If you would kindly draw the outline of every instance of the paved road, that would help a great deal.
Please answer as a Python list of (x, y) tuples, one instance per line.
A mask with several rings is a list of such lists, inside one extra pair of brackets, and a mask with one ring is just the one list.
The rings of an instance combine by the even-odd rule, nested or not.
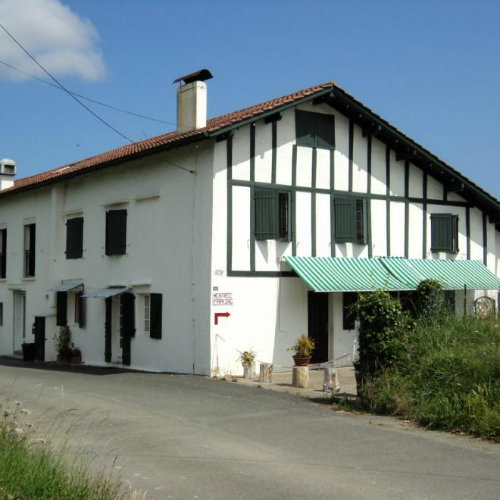
[(76, 451), (92, 458), (92, 467), (114, 469), (136, 488), (147, 492), (144, 498), (205, 499), (473, 499), (499, 500), (500, 494), (500, 446), (463, 437), (419, 430), (390, 419), (334, 413), (328, 405), (314, 403), (300, 397), (208, 379), (203, 377), (96, 370), (92, 373), (63, 372), (0, 365), (0, 400), (12, 406), (15, 399), (22, 403), (16, 408), (30, 410), (30, 414), (21, 414), (25, 421), (35, 422), (38, 434), (46, 433), (60, 441), (68, 439), (68, 453)]

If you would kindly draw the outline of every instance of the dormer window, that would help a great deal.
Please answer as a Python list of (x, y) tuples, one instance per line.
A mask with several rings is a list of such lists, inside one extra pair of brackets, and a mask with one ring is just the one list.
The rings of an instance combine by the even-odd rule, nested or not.
[(296, 140), (297, 146), (312, 147), (326, 149), (334, 149), (334, 119), (333, 115), (296, 110), (295, 114), (296, 126)]

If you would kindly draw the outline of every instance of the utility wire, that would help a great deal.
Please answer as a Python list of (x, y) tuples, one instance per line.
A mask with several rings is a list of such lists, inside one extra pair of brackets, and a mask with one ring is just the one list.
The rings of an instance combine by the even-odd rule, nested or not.
[[(69, 91), (74, 95), (80, 98), (88, 101), (111, 109), (117, 111), (135, 116), (141, 118), (153, 121), (170, 125), (176, 125), (174, 123), (151, 117), (137, 113), (127, 110), (111, 105), (102, 102), (75, 92)], [(59, 90), (63, 90), (60, 87), (48, 81), (38, 77), (34, 75), (24, 71), (0, 59), (0, 64), (4, 65), (10, 69), (25, 75), (40, 82), (50, 86)]]
[(26, 54), (31, 59), (55, 82), (60, 89), (64, 91), (73, 99), (91, 114), (105, 125), (123, 138), (129, 142), (133, 144), (134, 141), (122, 133), (102, 118), (96, 113), (82, 102), (72, 93), (67, 89), (47, 70), (36, 60), (34, 56), (23, 47), (21, 43), (17, 41), (15, 37), (0, 23), (0, 26), (5, 32)]

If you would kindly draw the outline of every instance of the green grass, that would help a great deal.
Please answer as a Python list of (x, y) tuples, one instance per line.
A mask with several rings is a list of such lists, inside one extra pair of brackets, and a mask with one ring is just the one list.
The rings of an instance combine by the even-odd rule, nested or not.
[(96, 499), (103, 500), (120, 498), (122, 494), (122, 487), (117, 480), (108, 478), (103, 474), (91, 476), (83, 462), (77, 459), (71, 463), (66, 462), (61, 456), (55, 453), (46, 445), (31, 445), (25, 437), (17, 435), (11, 426), (5, 422), (0, 424), (0, 500), (33, 500), (44, 499), (85, 500)]
[(461, 432), (492, 439), (500, 439), (500, 323), (493, 319), (481, 319), (471, 316), (450, 318), (432, 325), (419, 325), (409, 339), (408, 344), (393, 367), (382, 370), (381, 375), (366, 382), (363, 393), (363, 406), (374, 413), (397, 415), (433, 429)]

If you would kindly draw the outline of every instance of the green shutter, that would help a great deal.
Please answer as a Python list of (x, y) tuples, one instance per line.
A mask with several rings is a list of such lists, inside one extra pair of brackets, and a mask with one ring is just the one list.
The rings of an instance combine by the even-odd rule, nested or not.
[(83, 297), (83, 292), (79, 292), (77, 295), (77, 299), (79, 303), (79, 312), (78, 323), (80, 328), (84, 328), (86, 323), (86, 298)]
[(458, 216), (450, 214), (431, 214), (431, 252), (447, 252), (456, 253), (458, 250)]
[(336, 243), (353, 242), (357, 241), (356, 212), (356, 199), (348, 197), (336, 197), (334, 200), (335, 237)]
[(316, 146), (319, 148), (328, 149), (332, 149), (334, 146), (334, 118), (332, 115), (322, 114), (316, 113)]
[(62, 292), (57, 292), (56, 299), (56, 326), (67, 326), (67, 292)]
[(270, 190), (255, 191), (255, 236), (256, 240), (260, 240), (275, 239), (280, 237), (279, 230), (280, 230), (279, 215), (279, 191)]
[(126, 253), (126, 228), (127, 210), (123, 209), (118, 210), (111, 210), (106, 213), (106, 255), (120, 255)]
[(315, 113), (306, 112), (304, 111), (296, 110), (295, 116), (296, 122), (296, 144), (299, 146), (312, 147), (316, 147), (316, 134)]
[(83, 254), (83, 217), (78, 217), (67, 220), (66, 224), (67, 228), (66, 235), (66, 258), (68, 259), (81, 258)]
[(150, 296), (150, 337), (156, 339), (162, 339), (162, 294), (152, 293)]
[(4, 229), (0, 230), (1, 241), (0, 254), (0, 278), (5, 278), (6, 276), (6, 271), (7, 249), (7, 229)]
[(35, 276), (36, 251), (36, 224), (29, 224), (29, 247), (28, 268), (28, 272), (25, 274), (28, 276)]

